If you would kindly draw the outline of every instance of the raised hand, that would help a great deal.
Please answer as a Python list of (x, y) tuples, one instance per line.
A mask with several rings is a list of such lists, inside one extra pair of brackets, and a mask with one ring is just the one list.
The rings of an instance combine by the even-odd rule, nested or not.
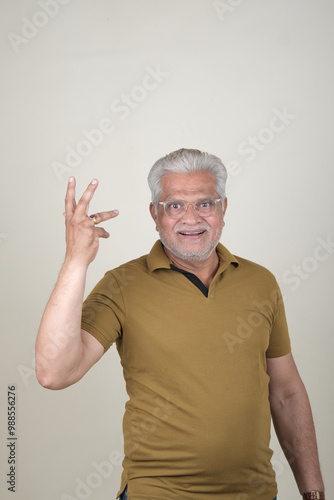
[(90, 217), (88, 214), (89, 204), (98, 186), (98, 181), (95, 179), (91, 182), (77, 203), (75, 200), (75, 190), (76, 182), (74, 177), (70, 177), (68, 183), (65, 201), (66, 246), (66, 255), (65, 260), (70, 261), (74, 261), (80, 264), (88, 266), (95, 258), (99, 247), (99, 238), (107, 238), (111, 235), (105, 229), (96, 225), (108, 220), (117, 216), (119, 212), (115, 210), (96, 213)]

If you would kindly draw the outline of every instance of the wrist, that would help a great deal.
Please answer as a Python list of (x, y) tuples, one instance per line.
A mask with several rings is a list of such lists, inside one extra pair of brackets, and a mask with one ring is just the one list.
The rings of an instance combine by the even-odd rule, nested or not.
[(80, 290), (83, 297), (84, 291), (88, 267), (85, 263), (79, 261), (74, 259), (65, 258), (65, 260), (60, 270), (56, 285), (55, 290), (61, 289), (63, 294), (66, 291), (71, 294), (74, 290), (76, 293)]
[(87, 271), (89, 266), (89, 262), (87, 263), (86, 261), (76, 258), (71, 257), (73, 256), (66, 255), (62, 266), (62, 271), (66, 273), (68, 272), (81, 274), (82, 273), (86, 274)]
[(312, 491), (303, 493), (303, 497), (302, 495), (303, 500), (325, 500), (325, 495), (323, 491), (313, 490)]

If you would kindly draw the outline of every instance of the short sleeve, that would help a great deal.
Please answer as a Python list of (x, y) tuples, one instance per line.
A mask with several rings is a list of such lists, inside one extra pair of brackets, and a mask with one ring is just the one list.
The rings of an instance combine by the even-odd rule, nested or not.
[(273, 296), (273, 300), (275, 303), (275, 310), (274, 315), (273, 322), (270, 334), (270, 339), (268, 348), (266, 352), (266, 357), (269, 358), (281, 357), (291, 352), (291, 346), (289, 333), (287, 323), (284, 304), (282, 294), (277, 283), (277, 287)]
[(124, 317), (124, 303), (121, 289), (112, 271), (108, 271), (100, 281), (94, 288), (83, 303), (82, 312), (81, 328), (95, 337), (103, 346), (105, 353), (113, 343), (122, 336)]

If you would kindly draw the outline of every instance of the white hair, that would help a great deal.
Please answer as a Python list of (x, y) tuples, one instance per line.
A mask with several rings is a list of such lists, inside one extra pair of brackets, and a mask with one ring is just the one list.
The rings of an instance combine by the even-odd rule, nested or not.
[(185, 149), (183, 148), (170, 153), (156, 161), (149, 172), (148, 181), (151, 192), (151, 201), (156, 208), (162, 194), (161, 180), (164, 176), (172, 173), (185, 174), (190, 174), (198, 172), (207, 172), (212, 174), (216, 177), (217, 191), (220, 198), (225, 199), (226, 195), (225, 188), (226, 188), (227, 172), (225, 167), (219, 158), (211, 154), (194, 149)]

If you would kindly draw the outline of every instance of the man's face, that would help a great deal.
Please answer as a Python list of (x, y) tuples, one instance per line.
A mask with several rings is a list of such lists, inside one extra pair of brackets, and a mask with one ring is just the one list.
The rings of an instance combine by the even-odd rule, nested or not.
[[(226, 198), (223, 204), (218, 202), (215, 213), (208, 217), (201, 217), (190, 204), (185, 214), (179, 219), (170, 218), (165, 214), (163, 205), (158, 205), (158, 214), (155, 213), (155, 209), (151, 203), (150, 210), (162, 242), (166, 249), (174, 256), (187, 262), (203, 262), (208, 259), (219, 242), (224, 224), (224, 215), (227, 203)], [(161, 185), (163, 191), (160, 201), (175, 200), (183, 200), (187, 202), (194, 202), (200, 199), (209, 198), (217, 199), (219, 196), (216, 190), (216, 180), (213, 174), (202, 172), (190, 174), (170, 174), (162, 178)]]

